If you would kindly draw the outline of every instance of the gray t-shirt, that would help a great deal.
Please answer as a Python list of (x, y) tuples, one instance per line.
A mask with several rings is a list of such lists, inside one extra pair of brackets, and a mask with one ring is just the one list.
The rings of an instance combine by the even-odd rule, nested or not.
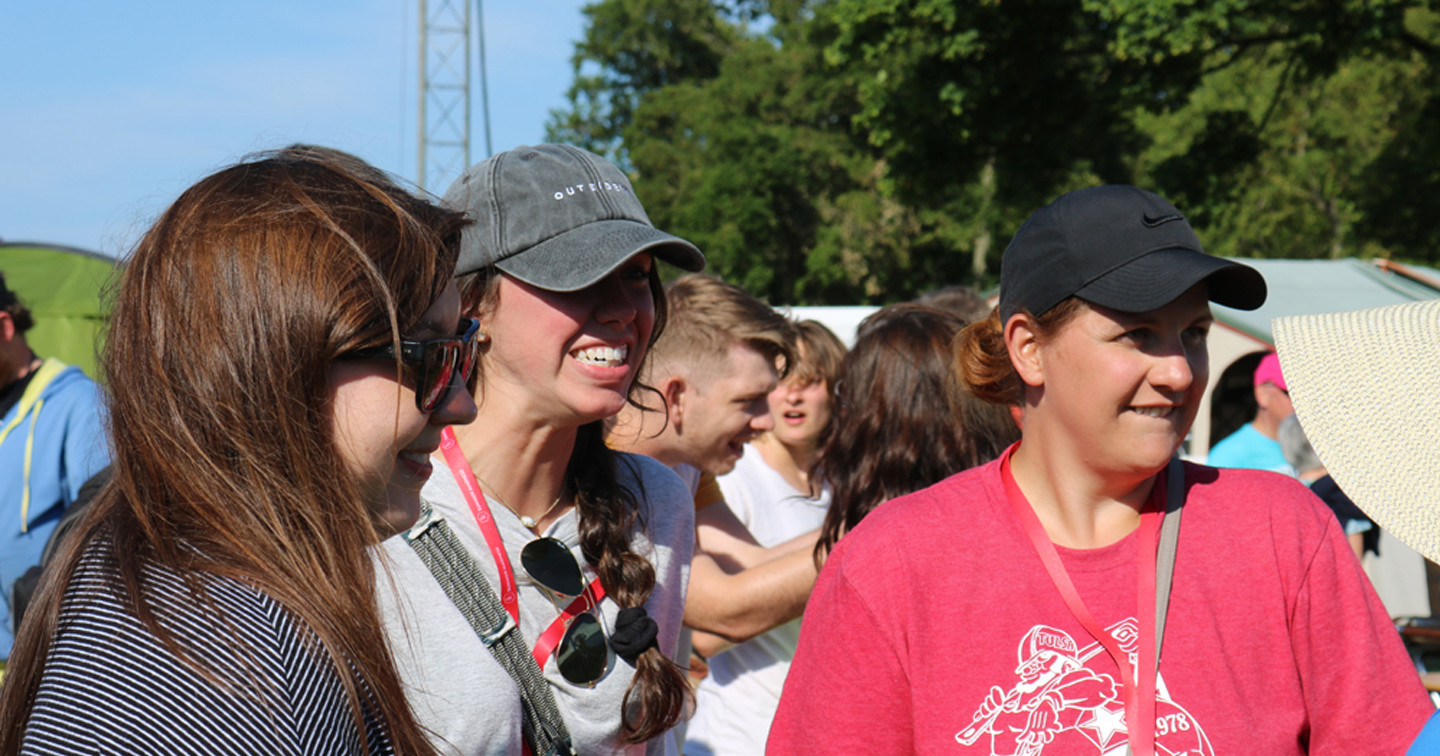
[[(519, 690), (409, 546), (397, 536), (383, 543), (384, 560), (377, 560), (378, 599), (390, 644), (419, 723), (430, 731), (441, 754), (520, 756), (523, 747)], [(693, 548), (693, 506), (686, 487), (672, 471), (648, 457), (618, 453), (617, 476), (621, 484), (637, 494), (643, 528), (632, 540), (633, 551), (649, 559), (656, 569), (656, 584), (645, 607), (659, 627), (658, 647), (675, 659)], [(609, 668), (593, 688), (571, 684), (560, 675), (552, 654), (544, 669), (578, 753), (658, 756), (676, 750), (668, 734), (639, 745), (624, 744), (620, 731), (621, 705), (635, 670), (612, 653)], [(518, 585), (521, 633), (530, 647), (558, 615), (557, 606), (525, 573), (520, 564), (520, 549), (536, 536), (499, 502), (490, 498), (490, 508), (510, 558)], [(449, 468), (433, 458), (434, 471), (421, 496), (446, 520), (499, 594), (498, 572), (481, 533)], [(580, 552), (575, 509), (562, 514), (543, 534), (565, 542), (585, 569), (587, 582), (595, 577)], [(613, 632), (619, 607), (609, 597), (600, 603), (606, 633)]]

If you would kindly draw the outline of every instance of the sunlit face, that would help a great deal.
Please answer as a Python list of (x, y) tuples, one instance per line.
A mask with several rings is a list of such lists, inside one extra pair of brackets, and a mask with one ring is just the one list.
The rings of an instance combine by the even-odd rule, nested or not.
[(680, 400), (680, 416), (674, 420), (676, 436), (684, 461), (706, 472), (721, 476), (732, 470), (744, 452), (744, 445), (760, 434), (774, 427), (767, 398), (777, 385), (778, 373), (770, 360), (749, 346), (732, 343), (722, 369), (718, 371), (695, 370)]
[(649, 254), (637, 254), (603, 280), (575, 292), (549, 292), (502, 274), (497, 303), (492, 312), (480, 314), (482, 325), (489, 333), (489, 347), (482, 353), (480, 402), (487, 412), (499, 403), (543, 425), (576, 426), (615, 415), (625, 403), (655, 324), (655, 305), (649, 281), (653, 260)]
[[(345, 468), (357, 479), (370, 507), (393, 533), (409, 527), (419, 515), (419, 492), (433, 471), (428, 457), (439, 448), (441, 432), (446, 425), (467, 423), (475, 419), (475, 403), (459, 380), (435, 412), (425, 413), (417, 409), (413, 387), (407, 379), (397, 386), (395, 365), (392, 360), (336, 360), (330, 367), (332, 430)], [(403, 335), (409, 340), (429, 340), (454, 334), (460, 315), (460, 297), (453, 281), (424, 314), (414, 331)]]
[(1035, 431), (1064, 434), (1067, 442), (1093, 470), (1143, 477), (1159, 471), (1178, 448), (1196, 416), (1208, 377), (1207, 333), (1213, 321), (1203, 282), (1161, 309), (1132, 315), (1097, 306), (1088, 306), (1039, 349), (1044, 388), (1027, 418), (1026, 439)]
[(822, 378), (807, 383), (791, 380), (781, 381), (768, 396), (768, 404), (774, 427), (772, 433), (775, 440), (788, 447), (814, 451), (819, 442), (819, 438), (831, 416), (831, 399), (827, 383)]

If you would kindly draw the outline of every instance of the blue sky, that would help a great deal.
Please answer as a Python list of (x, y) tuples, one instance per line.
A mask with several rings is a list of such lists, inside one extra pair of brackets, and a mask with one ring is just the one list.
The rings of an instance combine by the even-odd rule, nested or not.
[[(241, 2), (0, 0), (0, 233), (0, 240), (60, 243), (117, 255), (129, 248), (152, 219), (185, 188), (213, 170), (254, 151), (305, 141), (344, 149), (409, 180), (415, 180), (418, 148), (418, 0), (245, 0)], [(495, 150), (541, 141), (550, 109), (562, 107), (571, 78), (570, 56), (582, 30), (584, 0), (487, 0), (484, 4), (492, 138)], [(484, 158), (484, 138), (476, 92), (471, 159)]]

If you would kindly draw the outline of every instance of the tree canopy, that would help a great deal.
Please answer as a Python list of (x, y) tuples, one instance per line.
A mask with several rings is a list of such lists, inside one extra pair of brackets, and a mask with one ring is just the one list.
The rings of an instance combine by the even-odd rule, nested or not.
[(576, 45), (570, 106), (552, 117), (549, 137), (605, 153), (629, 171), (654, 223), (701, 245), (715, 273), (779, 304), (884, 303), (954, 282), (986, 287), (996, 280), (1003, 247), (1024, 216), (1065, 191), (1100, 183), (1135, 183), (1167, 196), (1185, 211), (1210, 250), (1219, 254), (1274, 257), (1382, 256), (1424, 263), (1440, 261), (1440, 137), (1436, 61), (1440, 22), (1431, 0), (1214, 0), (650, 0), (599, 0), (586, 7), (586, 37)]

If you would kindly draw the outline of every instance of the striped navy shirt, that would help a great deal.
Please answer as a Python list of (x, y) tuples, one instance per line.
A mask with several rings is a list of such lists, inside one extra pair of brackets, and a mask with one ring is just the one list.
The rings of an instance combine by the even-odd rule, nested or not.
[(115, 590), (119, 580), (106, 539), (91, 544), (65, 591), (60, 617), (22, 743), (21, 754), (363, 754), (362, 737), (374, 755), (393, 753), (379, 717), (366, 716), (364, 734), (357, 731), (343, 684), (312, 632), (266, 594), (240, 581), (206, 575), (202, 586), (213, 609), (203, 606), (174, 572), (152, 568), (145, 573), (146, 602), (178, 644), (200, 659), (218, 680), (218, 685), (171, 652), (124, 607)]

